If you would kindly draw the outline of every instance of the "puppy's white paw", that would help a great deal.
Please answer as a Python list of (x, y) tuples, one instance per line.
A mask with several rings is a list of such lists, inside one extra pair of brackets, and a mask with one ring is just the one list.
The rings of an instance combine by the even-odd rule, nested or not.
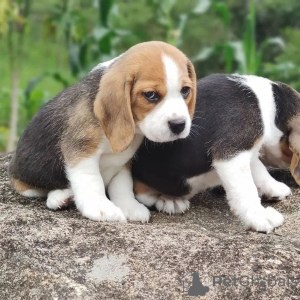
[(185, 199), (183, 200), (179, 200), (175, 201), (175, 207), (176, 213), (183, 213), (190, 208), (190, 204), (189, 200)]
[(161, 196), (157, 202), (156, 204), (156, 208), (160, 211), (162, 211), (169, 214), (182, 213), (189, 209), (190, 205), (190, 204), (189, 200), (177, 198), (173, 198), (165, 196)]
[(46, 204), (46, 205), (49, 209), (56, 210), (62, 208), (62, 207), (67, 205), (70, 201), (71, 196), (72, 198), (72, 193), (70, 189), (64, 189), (62, 190), (54, 190), (48, 193)]
[(266, 186), (261, 189), (261, 193), (265, 195), (266, 197), (271, 198), (275, 198), (279, 200), (283, 200), (284, 199), (288, 196), (291, 195), (291, 190), (288, 186), (281, 182), (275, 181), (276, 180), (272, 181), (268, 186)]
[(175, 208), (174, 201), (172, 200), (165, 200), (159, 199), (156, 205), (157, 209), (160, 211), (170, 214), (175, 214)]
[(47, 194), (48, 193), (37, 189), (29, 189), (25, 191), (20, 193), (22, 195), (26, 197), (45, 197)]
[(246, 226), (256, 231), (269, 233), (279, 226), (282, 225), (284, 220), (283, 215), (271, 207), (269, 207), (265, 208), (261, 206), (259, 207), (250, 209), (244, 214), (240, 217)]
[[(127, 205), (125, 205), (119, 206), (123, 212), (127, 220), (133, 221), (148, 222), (150, 218), (150, 212), (143, 204), (139, 203), (136, 199), (132, 199), (131, 201), (127, 201)], [(126, 201), (122, 202), (122, 203), (126, 204)]]
[(284, 221), (284, 219), (283, 215), (276, 210), (272, 207), (268, 207), (266, 208), (265, 208), (267, 219), (271, 222), (274, 227), (274, 228), (278, 227), (282, 225)]
[(102, 199), (100, 198), (96, 200), (98, 201), (89, 202), (85, 202), (80, 209), (81, 212), (83, 216), (89, 219), (96, 221), (109, 221), (107, 222), (115, 221), (124, 223), (127, 222), (125, 217), (121, 209), (115, 205), (109, 200), (106, 198)]

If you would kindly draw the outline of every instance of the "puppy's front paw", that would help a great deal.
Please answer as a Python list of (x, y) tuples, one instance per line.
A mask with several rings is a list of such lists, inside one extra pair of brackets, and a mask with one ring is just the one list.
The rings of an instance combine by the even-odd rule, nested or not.
[(274, 230), (274, 228), (278, 227), (282, 225), (284, 220), (283, 215), (271, 207), (263, 208), (265, 207), (259, 206), (261, 207), (249, 209), (245, 214), (241, 216), (241, 218), (245, 225), (250, 228), (256, 231), (269, 233)]
[[(125, 205), (122, 207), (121, 208), (125, 216), (128, 220), (133, 221), (148, 222), (150, 217), (150, 212), (145, 206), (134, 199), (133, 200), (135, 201), (130, 201), (125, 207)], [(125, 203), (127, 202), (122, 202)]]
[(166, 196), (162, 195), (164, 196), (160, 196), (159, 199), (156, 204), (156, 208), (160, 211), (162, 211), (169, 214), (182, 213), (189, 209), (190, 205), (190, 204), (189, 200), (186, 199), (174, 198)]
[(84, 204), (80, 209), (81, 212), (83, 216), (89, 219), (96, 221), (109, 221), (107, 222), (115, 221), (125, 223), (126, 219), (121, 209), (116, 206), (109, 200), (105, 198), (103, 199), (97, 199), (97, 201), (89, 202)]
[(275, 198), (279, 200), (283, 200), (284, 199), (288, 196), (291, 195), (291, 191), (289, 187), (283, 183), (274, 180), (268, 187), (266, 187), (262, 190), (262, 194), (269, 198)]

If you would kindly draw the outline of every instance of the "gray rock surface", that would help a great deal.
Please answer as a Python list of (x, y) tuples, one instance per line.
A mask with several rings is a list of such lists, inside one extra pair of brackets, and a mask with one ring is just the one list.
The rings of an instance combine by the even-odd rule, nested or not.
[[(300, 278), (300, 242), (299, 233), (300, 221), (299, 202), (300, 192), (288, 172), (278, 171), (273, 172), (273, 176), (293, 187), (293, 195), (284, 201), (268, 203), (284, 214), (285, 218), (284, 225), (271, 234), (265, 234), (247, 231), (230, 212), (226, 203), (222, 189), (216, 189), (199, 195), (193, 199), (191, 209), (183, 215), (170, 216), (153, 211), (150, 222), (146, 224), (134, 223), (122, 224), (93, 222), (83, 218), (74, 207), (55, 212), (51, 211), (46, 208), (44, 199), (27, 199), (18, 195), (12, 190), (7, 174), (7, 168), (10, 155), (2, 154), (0, 160), (0, 299), (158, 299), (183, 299), (182, 284), (179, 280), (184, 277), (186, 295), (192, 279), (191, 273), (197, 271), (203, 285), (210, 288), (206, 295), (196, 297), (188, 296), (184, 299), (300, 299), (300, 284), (297, 280), (282, 282), (289, 277)], [(234, 282), (224, 281), (231, 286), (213, 285), (213, 276), (231, 277), (250, 276), (249, 286), (241, 286), (237, 281), (233, 287)], [(273, 287), (257, 283), (257, 277), (266, 277), (277, 278), (277, 284)], [(278, 278), (282, 278), (280, 284), (286, 286), (278, 286)], [(253, 286), (251, 280), (252, 274), (254, 278)], [(247, 285), (245, 277), (242, 284)], [(269, 283), (274, 284), (274, 280)]]

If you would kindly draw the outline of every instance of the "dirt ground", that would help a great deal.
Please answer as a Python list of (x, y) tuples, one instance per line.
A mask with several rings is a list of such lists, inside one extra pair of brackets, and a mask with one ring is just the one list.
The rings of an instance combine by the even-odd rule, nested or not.
[[(300, 299), (300, 237), (299, 233), (300, 221), (300, 191), (287, 171), (273, 171), (273, 176), (289, 185), (293, 190), (293, 195), (284, 201), (264, 203), (274, 207), (285, 215), (284, 225), (271, 234), (266, 234), (247, 231), (231, 213), (225, 200), (223, 190), (219, 188), (199, 195), (193, 199), (191, 209), (183, 215), (169, 216), (155, 211), (151, 211), (151, 220), (148, 224), (133, 223), (123, 224), (94, 222), (83, 218), (74, 207), (55, 212), (47, 210), (44, 199), (27, 199), (16, 194), (12, 189), (7, 176), (7, 168), (10, 155), (0, 155), (0, 299), (75, 299), (150, 299), (161, 300), (182, 299), (191, 284), (191, 273), (198, 272), (200, 281), (210, 289), (205, 296), (185, 296), (187, 299)], [(232, 279), (244, 276), (242, 281)], [(183, 280), (186, 288), (183, 293)]]

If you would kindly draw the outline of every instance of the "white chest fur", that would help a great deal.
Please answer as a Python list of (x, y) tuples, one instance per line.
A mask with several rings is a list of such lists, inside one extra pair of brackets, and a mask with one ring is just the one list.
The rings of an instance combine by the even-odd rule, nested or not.
[(100, 162), (99, 166), (101, 175), (103, 179), (105, 186), (109, 183), (113, 176), (115, 176), (121, 169), (133, 156), (137, 150), (143, 140), (144, 136), (140, 134), (136, 134), (132, 142), (128, 148), (124, 151), (120, 153), (113, 153), (108, 140), (106, 138), (102, 141), (100, 146), (101, 150)]

